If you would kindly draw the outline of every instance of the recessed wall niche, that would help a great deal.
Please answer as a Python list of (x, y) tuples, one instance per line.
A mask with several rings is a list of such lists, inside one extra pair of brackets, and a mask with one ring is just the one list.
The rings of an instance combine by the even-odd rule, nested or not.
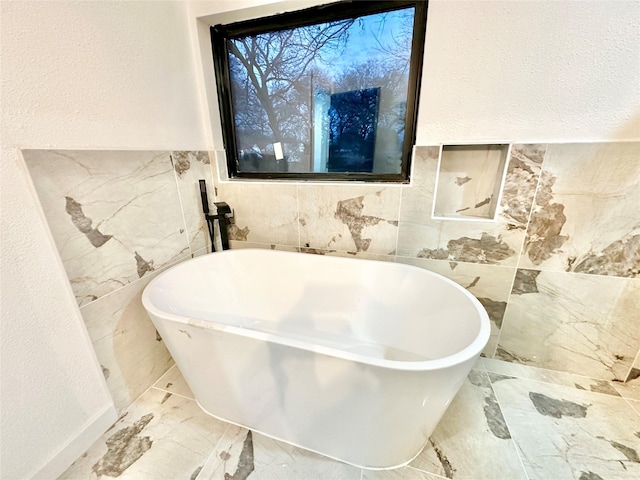
[(510, 150), (510, 144), (474, 144), (472, 145), (445, 145), (441, 147), (436, 184), (436, 191), (433, 212), (433, 218), (469, 220), (494, 220), (500, 200), (507, 162)]

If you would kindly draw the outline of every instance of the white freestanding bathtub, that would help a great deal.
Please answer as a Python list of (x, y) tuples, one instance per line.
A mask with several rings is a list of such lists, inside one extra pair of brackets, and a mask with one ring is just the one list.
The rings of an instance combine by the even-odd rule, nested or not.
[(202, 409), (216, 417), (266, 435), (360, 467), (380, 469), (400, 467), (418, 455), (490, 337), (489, 317), (479, 302), (461, 286), (433, 272), (403, 264), (265, 250), (240, 249), (214, 253), (186, 261), (162, 273), (147, 286), (141, 300)]

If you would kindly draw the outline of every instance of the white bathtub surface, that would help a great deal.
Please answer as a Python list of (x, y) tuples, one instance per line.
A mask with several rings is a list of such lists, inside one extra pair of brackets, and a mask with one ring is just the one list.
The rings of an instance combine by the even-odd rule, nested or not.
[(143, 295), (143, 302), (201, 407), (213, 416), (313, 451), (365, 468), (394, 468), (407, 463), (420, 452), (488, 340), (490, 329), (488, 316), (478, 301), (460, 286), (438, 275), (410, 265), (264, 250), (238, 250), (210, 254), (178, 265), (152, 280)]
[(480, 352), (488, 340), (490, 325), (484, 309), (475, 297), (455, 283), (433, 272), (404, 264), (273, 251), (242, 249), (211, 254), (182, 263), (155, 279), (145, 293), (147, 310), (166, 315), (177, 321), (190, 323), (204, 328), (223, 329), (238, 334), (324, 352), (331, 348), (331, 354), (391, 368), (410, 369), (430, 369), (456, 363)]

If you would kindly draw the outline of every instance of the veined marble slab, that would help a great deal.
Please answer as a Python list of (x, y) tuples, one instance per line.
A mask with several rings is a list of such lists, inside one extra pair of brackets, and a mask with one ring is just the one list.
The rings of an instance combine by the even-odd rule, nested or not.
[(150, 389), (133, 404), (129, 408), (125, 414), (82, 456), (75, 462), (60, 476), (58, 480), (73, 480), (97, 478), (104, 479), (135, 480), (188, 479), (203, 466), (208, 456), (222, 437), (229, 425), (215, 419), (202, 411), (194, 401), (154, 389)]
[(164, 373), (172, 366), (173, 360), (147, 314), (141, 302), (142, 292), (154, 275), (145, 277), (82, 307), (81, 312), (115, 404), (118, 411), (123, 411)]
[(402, 192), (398, 234), (397, 254), (406, 257), (416, 257), (422, 249), (437, 249), (440, 243), (440, 233), (441, 221), (431, 220), (435, 188), (439, 150), (439, 146), (421, 146), (415, 148), (412, 163), (411, 185), (402, 188)]
[(300, 246), (314, 249), (333, 250), (355, 253), (363, 252), (373, 254), (393, 255), (396, 249), (400, 193), (400, 187), (348, 185), (311, 185), (298, 188), (300, 216)]
[(361, 480), (441, 480), (447, 478), (432, 474), (410, 467), (405, 467), (400, 469), (376, 471), (368, 470), (363, 470), (363, 472)]
[(202, 179), (206, 181), (211, 213), (217, 213), (213, 204), (215, 196), (215, 191), (211, 167), (210, 154), (205, 151), (172, 151), (171, 156), (172, 163), (176, 178), (188, 236), (191, 253), (194, 254), (210, 244), (208, 229), (203, 212), (198, 180)]
[(195, 400), (194, 394), (192, 392), (181, 373), (177, 365), (173, 365), (168, 371), (153, 384), (153, 388), (154, 388), (176, 395)]
[(175, 261), (189, 252), (189, 244), (169, 152), (142, 151), (25, 150), (23, 154), (31, 174), (47, 220), (79, 304), (83, 305)]
[(313, 248), (302, 247), (299, 251), (302, 253), (342, 257), (349, 258), (365, 259), (369, 260), (393, 262), (395, 261), (395, 255), (389, 255), (361, 252), (347, 252), (336, 250), (315, 249)]
[(454, 281), (464, 287), (481, 301), (487, 312), (491, 321), (491, 335), (488, 343), (483, 352), (487, 356), (492, 357), (496, 350), (498, 338), (502, 324), (516, 269), (512, 267), (506, 267), (494, 265), (477, 264), (418, 258), (402, 257), (398, 256), (396, 261), (421, 267), (442, 275)]
[(592, 480), (640, 478), (640, 417), (623, 398), (568, 387), (501, 376), (492, 378), (493, 389), (500, 404), (506, 421), (517, 445), (529, 479), (547, 480), (552, 478)]
[(481, 361), (483, 366), (488, 372), (513, 377), (553, 384), (567, 386), (583, 390), (616, 396), (621, 396), (617, 388), (618, 382), (610, 382), (565, 372), (551, 370), (494, 359), (486, 358), (482, 358)]
[(592, 274), (631, 277), (640, 276), (640, 172), (640, 142), (619, 142), (611, 143), (562, 144), (549, 145), (544, 164), (544, 172), (536, 198), (536, 205), (531, 219), (520, 267), (559, 271), (570, 271)]
[(496, 358), (557, 370), (567, 371), (602, 380), (625, 380), (640, 347), (640, 324), (637, 319), (640, 308), (640, 279), (632, 279), (558, 272), (518, 269), (505, 315)]
[(257, 183), (237, 182), (220, 183), (217, 187), (216, 201), (225, 201), (234, 211), (234, 223), (230, 225), (229, 234), (229, 240), (257, 243), (274, 244), (297, 247), (299, 243), (297, 186), (278, 183)]
[(416, 155), (416, 162), (414, 173), (417, 183), (412, 187), (404, 189), (403, 194), (398, 245), (398, 254), (404, 256), (487, 264), (498, 264), (508, 266), (516, 266), (525, 236), (525, 232), (546, 149), (546, 145), (513, 145), (506, 175), (503, 195), (495, 221), (465, 220), (448, 220), (432, 219), (431, 214), (433, 199), (433, 183), (426, 179), (418, 183), (419, 176), (433, 177), (435, 182), (435, 173), (437, 166), (437, 157), (432, 147), (425, 151), (417, 148), (416, 152), (425, 152), (421, 155)]
[(449, 478), (474, 480), (517, 479), (528, 480), (517, 453), (513, 439), (495, 396), (487, 373), (477, 370), (472, 370), (462, 387), (452, 402), (423, 451), (410, 465), (415, 468)]

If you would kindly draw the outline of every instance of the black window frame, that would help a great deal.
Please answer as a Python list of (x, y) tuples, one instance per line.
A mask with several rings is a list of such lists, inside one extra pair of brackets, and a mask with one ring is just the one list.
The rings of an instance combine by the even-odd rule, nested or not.
[[(416, 127), (426, 31), (428, 0), (344, 0), (339, 2), (223, 25), (219, 24), (210, 28), (213, 58), (224, 145), (227, 160), (228, 178), (235, 179), (307, 180), (314, 181), (349, 181), (393, 183), (409, 183), (412, 152), (416, 138)], [(325, 172), (292, 173), (280, 172), (244, 172), (238, 170), (239, 161), (233, 112), (227, 42), (231, 39), (248, 35), (288, 29), (402, 9), (414, 6), (414, 19), (405, 118), (405, 132), (402, 151), (401, 172), (396, 174), (382, 174), (358, 172), (351, 173)]]

